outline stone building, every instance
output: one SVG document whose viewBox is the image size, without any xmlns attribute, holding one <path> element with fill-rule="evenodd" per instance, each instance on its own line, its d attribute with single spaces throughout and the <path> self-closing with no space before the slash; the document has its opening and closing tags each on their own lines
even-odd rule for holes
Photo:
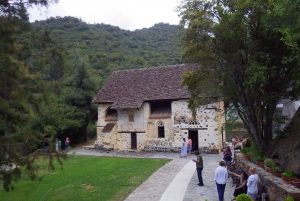
<svg viewBox="0 0 300 201">
<path fill-rule="evenodd" d="M 192 113 L 188 107 L 188 101 L 190 94 L 186 87 L 181 88 L 182 74 L 196 69 L 197 65 L 175 65 L 168 66 L 127 70 L 113 72 L 109 79 L 96 95 L 92 102 L 98 104 L 97 139 L 95 145 L 105 149 L 124 150 L 164 149 L 171 150 L 181 147 L 183 137 L 186 138 L 189 136 L 193 139 L 193 150 L 203 147 L 214 149 L 219 149 L 222 145 L 222 139 L 225 139 L 225 133 L 222 133 L 221 128 L 225 121 L 224 110 L 224 103 L 221 101 L 201 106 L 197 109 L 196 118 L 193 120 Z"/>
</svg>

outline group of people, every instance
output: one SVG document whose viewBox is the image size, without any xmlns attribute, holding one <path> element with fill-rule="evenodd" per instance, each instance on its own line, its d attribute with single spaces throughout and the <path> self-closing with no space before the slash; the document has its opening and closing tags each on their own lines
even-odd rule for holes
<svg viewBox="0 0 300 201">
<path fill-rule="evenodd" d="M 181 138 L 183 139 L 181 149 L 181 153 L 180 157 L 183 158 L 183 157 L 187 157 L 188 154 L 191 155 L 192 147 L 192 140 L 189 136 L 187 142 L 185 138 Z"/>
<path fill-rule="evenodd" d="M 62 143 L 60 139 L 61 138 L 56 138 L 55 141 L 55 147 L 57 152 L 61 152 L 62 148 Z M 49 142 L 47 141 L 46 140 L 43 144 L 43 151 L 46 152 L 44 153 L 49 152 Z M 68 150 L 70 142 L 70 139 L 67 137 L 65 141 L 65 150 Z"/>
<path fill-rule="evenodd" d="M 259 178 L 257 174 L 255 172 L 255 168 L 250 168 L 248 172 L 250 176 L 245 172 L 241 173 L 240 175 L 230 171 L 229 168 L 230 163 L 232 159 L 232 154 L 229 147 L 228 147 L 224 150 L 223 155 L 223 160 L 225 161 L 220 161 L 218 166 L 215 171 L 214 180 L 215 181 L 219 199 L 219 201 L 223 201 L 224 199 L 224 195 L 227 179 L 228 181 L 229 175 L 233 175 L 242 179 L 242 183 L 241 185 L 236 187 L 233 194 L 234 198 L 231 200 L 235 200 L 236 197 L 241 194 L 245 194 L 249 195 L 252 199 L 252 200 L 256 200 L 256 199 L 258 192 L 258 186 L 257 186 Z M 196 168 L 198 179 L 198 186 L 204 186 L 202 175 L 203 165 L 203 159 L 199 152 L 200 151 L 195 151 L 195 154 L 197 158 L 192 160 L 196 163 Z"/>
</svg>

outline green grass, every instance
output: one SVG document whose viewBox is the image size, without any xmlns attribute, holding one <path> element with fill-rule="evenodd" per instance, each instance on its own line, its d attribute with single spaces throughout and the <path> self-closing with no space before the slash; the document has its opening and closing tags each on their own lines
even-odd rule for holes
<svg viewBox="0 0 300 201">
<path fill-rule="evenodd" d="M 39 167 L 39 176 L 43 176 L 42 181 L 32 181 L 25 176 L 15 184 L 15 189 L 7 193 L 1 186 L 0 189 L 0 200 L 10 201 L 45 200 L 49 201 L 54 200 L 73 200 L 77 201 L 82 200 L 124 200 L 128 195 L 151 175 L 155 171 L 170 160 L 166 159 L 147 159 L 127 158 L 107 157 L 85 156 L 79 156 L 75 155 L 64 162 L 63 169 L 56 163 L 56 170 L 47 170 L 47 159 L 39 159 L 37 163 Z"/>
</svg>

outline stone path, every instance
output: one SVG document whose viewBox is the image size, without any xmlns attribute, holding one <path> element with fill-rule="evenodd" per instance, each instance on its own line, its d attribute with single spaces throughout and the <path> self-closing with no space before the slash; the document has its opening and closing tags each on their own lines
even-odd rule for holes
<svg viewBox="0 0 300 201">
<path fill-rule="evenodd" d="M 206 199 L 209 201 L 218 201 L 218 195 L 217 193 L 215 181 L 213 180 L 216 167 L 218 167 L 218 163 L 222 158 L 221 154 L 207 154 L 203 156 L 204 166 L 202 173 L 204 185 L 203 187 L 200 187 L 196 185 L 198 182 L 197 175 L 196 171 L 195 171 L 193 176 L 188 187 L 184 198 L 183 201 L 203 201 Z M 224 199 L 226 201 L 230 201 L 233 197 L 234 187 L 232 187 L 232 180 L 233 179 L 229 178 L 226 185 Z"/>
<path fill-rule="evenodd" d="M 215 183 L 213 179 L 215 170 L 218 165 L 218 163 L 222 158 L 221 154 L 203 154 L 204 165 L 204 169 L 202 173 L 204 182 L 204 186 L 202 187 L 197 186 L 198 181 L 197 178 L 197 174 L 195 170 L 195 163 L 193 169 L 189 164 L 191 160 L 197 158 L 194 156 L 189 156 L 186 158 L 179 158 L 179 153 L 159 152 L 111 152 L 109 153 L 93 150 L 76 149 L 69 152 L 81 155 L 110 156 L 142 158 L 168 158 L 172 160 L 155 172 L 126 198 L 125 201 L 168 201 L 175 200 L 168 196 L 172 191 L 170 186 L 177 184 L 174 189 L 177 188 L 176 192 L 180 194 L 185 194 L 178 200 L 189 201 L 205 201 L 206 198 L 209 201 L 218 201 L 218 196 Z M 229 179 L 226 186 L 224 201 L 229 201 L 233 198 L 232 194 L 233 194 L 232 180 Z M 182 180 L 182 176 L 186 177 L 187 182 Z M 178 184 L 179 179 L 183 181 L 182 185 Z M 187 186 L 183 186 L 185 182 Z M 183 167 L 188 166 L 188 169 Z"/>
<path fill-rule="evenodd" d="M 182 201 L 184 197 L 188 186 L 195 170 L 195 165 L 193 161 L 189 161 L 180 171 L 175 177 L 167 188 L 164 192 L 160 200 L 161 201 Z"/>
</svg>

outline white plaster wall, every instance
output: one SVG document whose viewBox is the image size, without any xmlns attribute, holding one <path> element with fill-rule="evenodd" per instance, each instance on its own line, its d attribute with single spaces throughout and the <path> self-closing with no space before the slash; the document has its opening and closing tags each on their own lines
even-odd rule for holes
<svg viewBox="0 0 300 201">
<path fill-rule="evenodd" d="M 113 105 L 110 103 L 106 104 L 98 104 L 98 119 L 97 124 L 98 128 L 100 126 L 105 126 L 108 122 L 105 121 L 105 117 L 107 109 Z"/>
<path fill-rule="evenodd" d="M 117 110 L 118 112 L 118 130 L 119 132 L 130 131 L 134 132 L 135 131 L 145 131 L 144 114 L 144 106 L 140 107 L 142 108 L 136 109 L 123 109 Z M 134 120 L 133 122 L 129 122 L 129 115 L 133 115 L 134 116 Z"/>
</svg>

